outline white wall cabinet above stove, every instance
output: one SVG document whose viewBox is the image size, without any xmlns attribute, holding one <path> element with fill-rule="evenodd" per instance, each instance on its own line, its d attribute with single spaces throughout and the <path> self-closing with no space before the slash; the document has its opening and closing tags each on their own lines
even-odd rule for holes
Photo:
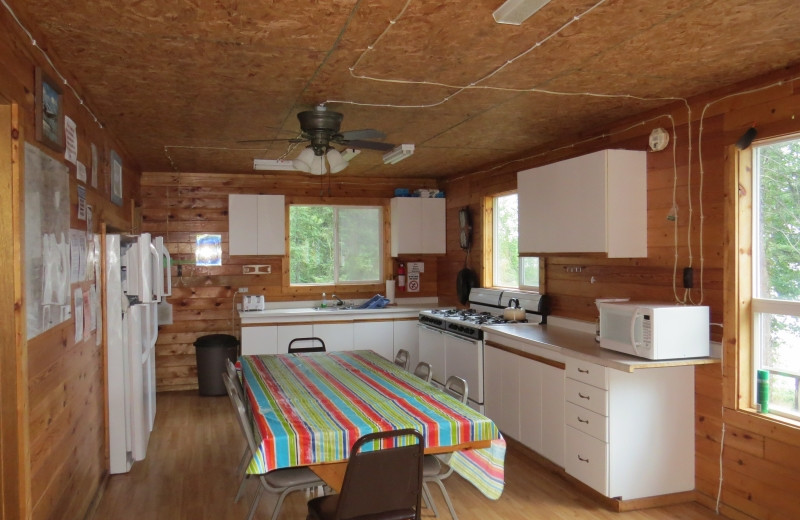
<svg viewBox="0 0 800 520">
<path fill-rule="evenodd" d="M 603 150 L 594 153 L 523 171 L 518 173 L 519 220 L 519 252 L 535 254 L 550 253 L 603 253 L 612 258 L 647 257 L 647 176 L 646 151 Z"/>
<path fill-rule="evenodd" d="M 402 254 L 444 254 L 446 250 L 446 203 L 444 198 L 395 197 L 391 199 L 391 256 L 395 257 Z"/>
<path fill-rule="evenodd" d="M 229 255 L 285 255 L 285 200 L 283 195 L 256 195 L 228 194 L 229 250 Z"/>
</svg>

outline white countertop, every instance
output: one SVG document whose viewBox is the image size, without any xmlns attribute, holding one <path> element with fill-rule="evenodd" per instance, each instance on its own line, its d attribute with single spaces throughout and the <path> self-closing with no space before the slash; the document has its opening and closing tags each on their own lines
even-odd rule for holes
<svg viewBox="0 0 800 520">
<path fill-rule="evenodd" d="M 500 341 L 504 338 L 516 340 L 513 347 L 525 351 L 526 344 L 532 346 L 531 353 L 539 353 L 540 351 L 532 352 L 536 348 L 556 352 L 562 355 L 587 361 L 603 366 L 626 372 L 632 372 L 639 369 L 720 363 L 720 359 L 711 357 L 664 360 L 657 361 L 640 358 L 601 348 L 595 340 L 595 334 L 554 325 L 516 324 L 502 324 L 483 327 L 484 334 L 489 335 L 488 340 Z"/>
<path fill-rule="evenodd" d="M 239 316 L 243 325 L 250 324 L 271 324 L 277 321 L 303 321 L 307 322 L 322 321 L 347 321 L 367 319 L 392 319 L 417 317 L 420 311 L 440 307 L 427 303 L 391 305 L 381 309 L 344 309 L 328 310 L 336 307 L 330 307 L 323 310 L 316 310 L 311 307 L 285 308 L 278 308 L 261 311 L 239 311 Z"/>
</svg>

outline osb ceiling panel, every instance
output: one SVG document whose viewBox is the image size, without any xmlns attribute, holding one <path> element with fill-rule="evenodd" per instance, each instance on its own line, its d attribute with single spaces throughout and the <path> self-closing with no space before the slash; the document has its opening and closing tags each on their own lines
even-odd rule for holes
<svg viewBox="0 0 800 520">
<path fill-rule="evenodd" d="M 380 152 L 364 149 L 346 169 L 347 176 L 384 177 L 443 177 L 483 170 L 554 143 L 562 145 L 597 135 L 596 129 L 669 103 L 797 63 L 800 44 L 800 1 L 781 0 L 553 0 L 520 26 L 496 24 L 491 15 L 503 0 L 328 0 L 321 2 L 277 2 L 273 0 L 162 0 L 72 2 L 65 0 L 6 0 L 13 12 L 81 92 L 88 107 L 119 137 L 144 171 L 251 172 L 253 159 L 292 158 L 307 145 L 288 142 L 300 134 L 296 114 L 320 103 L 344 114 L 341 131 L 371 128 L 386 132 L 385 143 L 415 143 L 415 155 L 395 165 L 383 165 Z M 0 6 L 0 17 L 11 14 Z"/>
</svg>

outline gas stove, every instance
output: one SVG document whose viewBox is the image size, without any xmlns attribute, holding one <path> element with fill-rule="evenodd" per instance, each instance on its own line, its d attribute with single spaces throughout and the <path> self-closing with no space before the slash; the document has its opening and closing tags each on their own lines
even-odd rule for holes
<svg viewBox="0 0 800 520">
<path fill-rule="evenodd" d="M 483 339 L 482 326 L 508 323 L 527 322 L 528 320 L 517 321 L 507 320 L 500 314 L 494 314 L 488 311 L 480 311 L 476 309 L 433 309 L 420 312 L 419 322 L 435 328 L 445 330 L 463 336 L 479 340 Z"/>
</svg>

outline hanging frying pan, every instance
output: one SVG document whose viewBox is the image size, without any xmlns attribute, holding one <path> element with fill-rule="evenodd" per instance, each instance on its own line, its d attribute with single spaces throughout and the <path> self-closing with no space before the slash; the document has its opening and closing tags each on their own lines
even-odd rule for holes
<svg viewBox="0 0 800 520">
<path fill-rule="evenodd" d="M 477 274 L 471 269 L 465 267 L 458 272 L 456 281 L 457 285 L 457 295 L 459 302 L 463 305 L 467 303 L 471 288 L 480 286 Z"/>
</svg>

